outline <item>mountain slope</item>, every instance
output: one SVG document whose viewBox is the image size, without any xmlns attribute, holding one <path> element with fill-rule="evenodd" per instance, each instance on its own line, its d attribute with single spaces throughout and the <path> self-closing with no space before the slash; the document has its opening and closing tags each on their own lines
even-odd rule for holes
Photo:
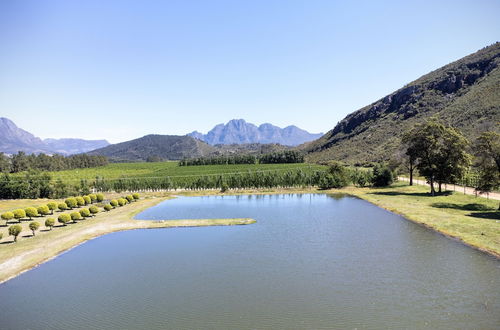
<svg viewBox="0 0 500 330">
<path fill-rule="evenodd" d="M 249 123 L 242 119 L 237 120 L 233 119 L 226 124 L 221 124 L 217 125 L 206 134 L 195 131 L 188 135 L 206 142 L 212 145 L 223 144 L 243 144 L 260 143 L 265 144 L 272 143 L 276 143 L 289 146 L 295 146 L 318 138 L 323 134 L 312 134 L 295 126 L 290 126 L 282 128 L 267 123 L 259 126 Z"/>
<path fill-rule="evenodd" d="M 418 123 L 432 116 L 436 116 L 451 125 L 460 129 L 471 140 L 493 123 L 500 120 L 500 42 L 492 45 L 421 77 L 393 93 L 349 115 L 321 138 L 299 148 L 310 153 L 307 158 L 314 161 L 335 159 L 353 163 L 388 160 L 399 147 L 401 135 Z"/>
<path fill-rule="evenodd" d="M 177 160 L 185 158 L 191 158 L 196 157 L 209 156 L 215 153 L 217 149 L 201 141 L 189 136 L 159 135 L 147 135 L 140 138 L 112 145 L 89 152 L 87 153 L 91 155 L 102 155 L 107 157 L 112 161 L 118 162 L 123 161 L 146 161 L 151 157 L 158 157 L 165 160 Z"/>
</svg>

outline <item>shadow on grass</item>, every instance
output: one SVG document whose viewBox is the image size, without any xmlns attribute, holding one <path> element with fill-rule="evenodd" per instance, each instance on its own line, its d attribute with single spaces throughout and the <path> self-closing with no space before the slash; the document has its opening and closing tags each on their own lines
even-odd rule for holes
<svg viewBox="0 0 500 330">
<path fill-rule="evenodd" d="M 477 218 L 493 220 L 500 220 L 500 211 L 495 211 L 491 212 L 475 212 L 467 215 L 469 216 Z"/>
<path fill-rule="evenodd" d="M 0 244 L 12 244 L 16 242 L 13 241 L 6 241 L 4 242 L 0 242 Z"/>
<path fill-rule="evenodd" d="M 32 234 L 28 234 L 30 235 L 25 235 L 21 236 L 24 238 L 28 238 L 36 236 Z"/>
<path fill-rule="evenodd" d="M 495 208 L 487 206 L 487 205 L 476 203 L 463 204 L 449 203 L 434 203 L 430 206 L 437 208 L 447 208 L 460 210 L 471 211 L 493 211 L 496 209 Z"/>
<path fill-rule="evenodd" d="M 46 232 L 50 231 L 50 229 L 41 229 L 40 232 Z"/>
<path fill-rule="evenodd" d="M 450 191 L 446 191 L 441 193 L 437 193 L 433 196 L 430 193 L 426 192 L 413 193 L 403 192 L 390 191 L 384 192 L 386 191 L 382 191 L 378 192 L 372 192 L 368 194 L 372 194 L 374 195 L 395 196 L 404 196 L 425 197 L 430 197 L 447 196 L 451 195 L 454 192 Z"/>
</svg>

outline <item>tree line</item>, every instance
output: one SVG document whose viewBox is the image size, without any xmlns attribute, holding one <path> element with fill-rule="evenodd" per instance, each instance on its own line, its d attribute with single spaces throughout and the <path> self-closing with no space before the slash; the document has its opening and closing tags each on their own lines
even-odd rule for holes
<svg viewBox="0 0 500 330">
<path fill-rule="evenodd" d="M 21 151 L 9 157 L 2 153 L 0 153 L 0 172 L 5 173 L 17 173 L 31 170 L 48 171 L 57 171 L 84 168 L 89 168 L 107 165 L 108 161 L 105 156 L 81 154 L 68 156 L 64 156 L 56 154 L 51 156 L 44 154 L 27 154 Z"/>
<path fill-rule="evenodd" d="M 201 157 L 189 159 L 184 159 L 179 162 L 179 166 L 189 166 L 212 165 L 222 165 L 245 164 L 272 164 L 295 163 L 304 163 L 304 155 L 300 152 L 289 150 L 285 150 L 285 151 L 269 153 L 258 156 L 254 155 L 233 155 L 225 156 L 205 157 Z"/>
</svg>

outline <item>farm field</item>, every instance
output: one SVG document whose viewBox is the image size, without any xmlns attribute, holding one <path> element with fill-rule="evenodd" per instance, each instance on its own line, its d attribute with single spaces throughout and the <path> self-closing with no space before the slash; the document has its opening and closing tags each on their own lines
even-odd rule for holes
<svg viewBox="0 0 500 330">
<path fill-rule="evenodd" d="M 61 180 L 66 183 L 76 183 L 83 179 L 88 180 L 93 180 L 98 177 L 107 180 L 116 180 L 122 178 L 128 178 L 151 179 L 169 177 L 174 181 L 189 180 L 205 176 L 224 175 L 254 172 L 272 172 L 281 173 L 293 170 L 300 170 L 307 172 L 324 169 L 327 167 L 319 165 L 303 163 L 281 164 L 247 164 L 225 165 L 182 166 L 178 166 L 178 162 L 172 162 L 140 163 L 113 163 L 105 166 L 93 168 L 71 170 L 54 172 L 49 172 L 54 180 Z"/>
</svg>

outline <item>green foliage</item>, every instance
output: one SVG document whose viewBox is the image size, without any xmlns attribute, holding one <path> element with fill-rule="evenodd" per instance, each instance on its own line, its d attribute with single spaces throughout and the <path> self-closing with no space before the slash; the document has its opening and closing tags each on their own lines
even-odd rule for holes
<svg viewBox="0 0 500 330">
<path fill-rule="evenodd" d="M 107 212 L 113 209 L 113 206 L 109 205 L 111 204 L 108 204 L 104 205 L 104 210 Z"/>
<path fill-rule="evenodd" d="M 37 213 L 38 211 L 39 215 L 47 215 L 51 213 L 49 207 L 46 205 L 42 205 L 37 208 Z"/>
<path fill-rule="evenodd" d="M 51 212 L 52 215 L 54 213 L 52 212 L 58 208 L 58 206 L 56 202 L 50 202 L 46 204 L 48 205 L 47 206 Z"/>
<path fill-rule="evenodd" d="M 25 210 L 21 209 L 17 209 L 13 211 L 14 217 L 15 219 L 20 220 L 26 217 L 26 213 Z"/>
<path fill-rule="evenodd" d="M 13 236 L 14 238 L 14 242 L 18 241 L 17 240 L 18 235 L 22 232 L 22 227 L 19 225 L 11 225 L 8 229 L 9 236 Z"/>
<path fill-rule="evenodd" d="M 97 198 L 96 194 L 90 194 L 88 195 L 90 198 L 92 203 L 94 203 L 97 199 Z"/>
<path fill-rule="evenodd" d="M 85 201 L 83 197 L 79 196 L 74 198 L 76 199 L 76 201 L 78 206 L 83 206 L 85 205 Z"/>
<path fill-rule="evenodd" d="M 121 206 L 125 206 L 123 205 L 127 204 L 127 200 L 123 198 L 119 198 L 118 201 L 118 205 Z"/>
<path fill-rule="evenodd" d="M 352 170 L 350 175 L 351 177 L 351 182 L 357 186 L 359 187 L 363 187 L 367 186 L 371 184 L 373 179 L 373 170 L 371 169 L 364 169 L 362 170 L 358 168 L 354 168 L 356 169 Z"/>
<path fill-rule="evenodd" d="M 486 132 L 483 132 L 478 138 L 475 145 L 476 165 L 480 174 L 480 178 L 478 186 L 478 190 L 485 192 L 490 191 L 500 186 L 500 133 L 493 131 Z"/>
<path fill-rule="evenodd" d="M 89 210 L 92 215 L 98 214 L 96 213 L 99 213 L 99 208 L 96 206 L 91 206 L 90 205 Z"/>
<path fill-rule="evenodd" d="M 25 212 L 27 217 L 31 220 L 32 217 L 36 217 L 40 215 L 39 214 L 36 208 L 32 207 L 27 207 L 29 208 L 25 208 Z"/>
<path fill-rule="evenodd" d="M 8 221 L 13 219 L 14 217 L 14 216 L 13 212 L 6 212 L 1 214 L 1 219 L 6 220 L 7 223 Z"/>
<path fill-rule="evenodd" d="M 372 183 L 374 187 L 383 187 L 388 186 L 392 184 L 394 179 L 393 177 L 393 173 L 392 172 L 388 166 L 384 164 L 376 164 L 373 168 Z"/>
<path fill-rule="evenodd" d="M 89 209 L 83 208 L 85 209 L 81 209 L 79 212 L 81 216 L 82 217 L 84 218 L 92 216 L 91 215 L 91 213 Z"/>
<path fill-rule="evenodd" d="M 102 193 L 98 193 L 97 195 L 96 193 L 96 198 L 98 202 L 102 202 L 104 199 L 104 195 Z"/>
<path fill-rule="evenodd" d="M 115 199 L 114 199 L 110 201 L 110 205 L 113 207 L 117 207 L 119 204 L 117 200 Z"/>
<path fill-rule="evenodd" d="M 230 156 L 204 157 L 195 158 L 189 159 L 184 159 L 179 162 L 179 166 L 190 166 L 211 165 L 218 165 L 241 164 L 255 164 L 258 162 L 258 158 L 254 155 L 232 155 Z"/>
<path fill-rule="evenodd" d="M 55 223 L 55 219 L 53 218 L 47 218 L 45 221 L 45 227 L 50 228 L 51 231 Z"/>
<path fill-rule="evenodd" d="M 76 220 L 81 220 L 82 218 L 81 214 L 79 213 L 81 212 L 72 212 L 70 215 L 72 221 L 76 222 Z"/>
<path fill-rule="evenodd" d="M 139 200 L 140 199 L 140 195 L 137 193 L 133 193 L 132 195 L 135 200 Z"/>
<path fill-rule="evenodd" d="M 32 231 L 33 235 L 34 237 L 35 235 L 35 231 L 39 229 L 40 225 L 38 222 L 34 221 L 29 224 L 29 229 Z"/>
<path fill-rule="evenodd" d="M 67 223 L 71 221 L 71 216 L 69 214 L 65 213 L 58 215 L 58 222 L 66 226 Z"/>
<path fill-rule="evenodd" d="M 64 202 L 60 203 L 57 206 L 58 209 L 62 211 L 67 210 L 69 208 L 67 204 Z"/>
<path fill-rule="evenodd" d="M 263 155 L 259 157 L 259 164 L 274 164 L 295 163 L 304 163 L 304 155 L 298 151 L 288 150 L 284 150 L 286 151 L 272 153 Z"/>
<path fill-rule="evenodd" d="M 128 195 L 125 197 L 126 199 L 129 203 L 133 201 L 134 201 L 134 199 L 132 195 Z"/>
<path fill-rule="evenodd" d="M 78 203 L 76 198 L 72 197 L 70 198 L 68 198 L 65 200 L 65 204 L 69 207 L 67 208 L 72 209 L 78 206 Z"/>
<path fill-rule="evenodd" d="M 91 196 L 86 195 L 88 196 L 83 196 L 82 198 L 84 199 L 85 205 L 91 204 L 92 202 L 91 198 L 89 197 Z"/>
</svg>

